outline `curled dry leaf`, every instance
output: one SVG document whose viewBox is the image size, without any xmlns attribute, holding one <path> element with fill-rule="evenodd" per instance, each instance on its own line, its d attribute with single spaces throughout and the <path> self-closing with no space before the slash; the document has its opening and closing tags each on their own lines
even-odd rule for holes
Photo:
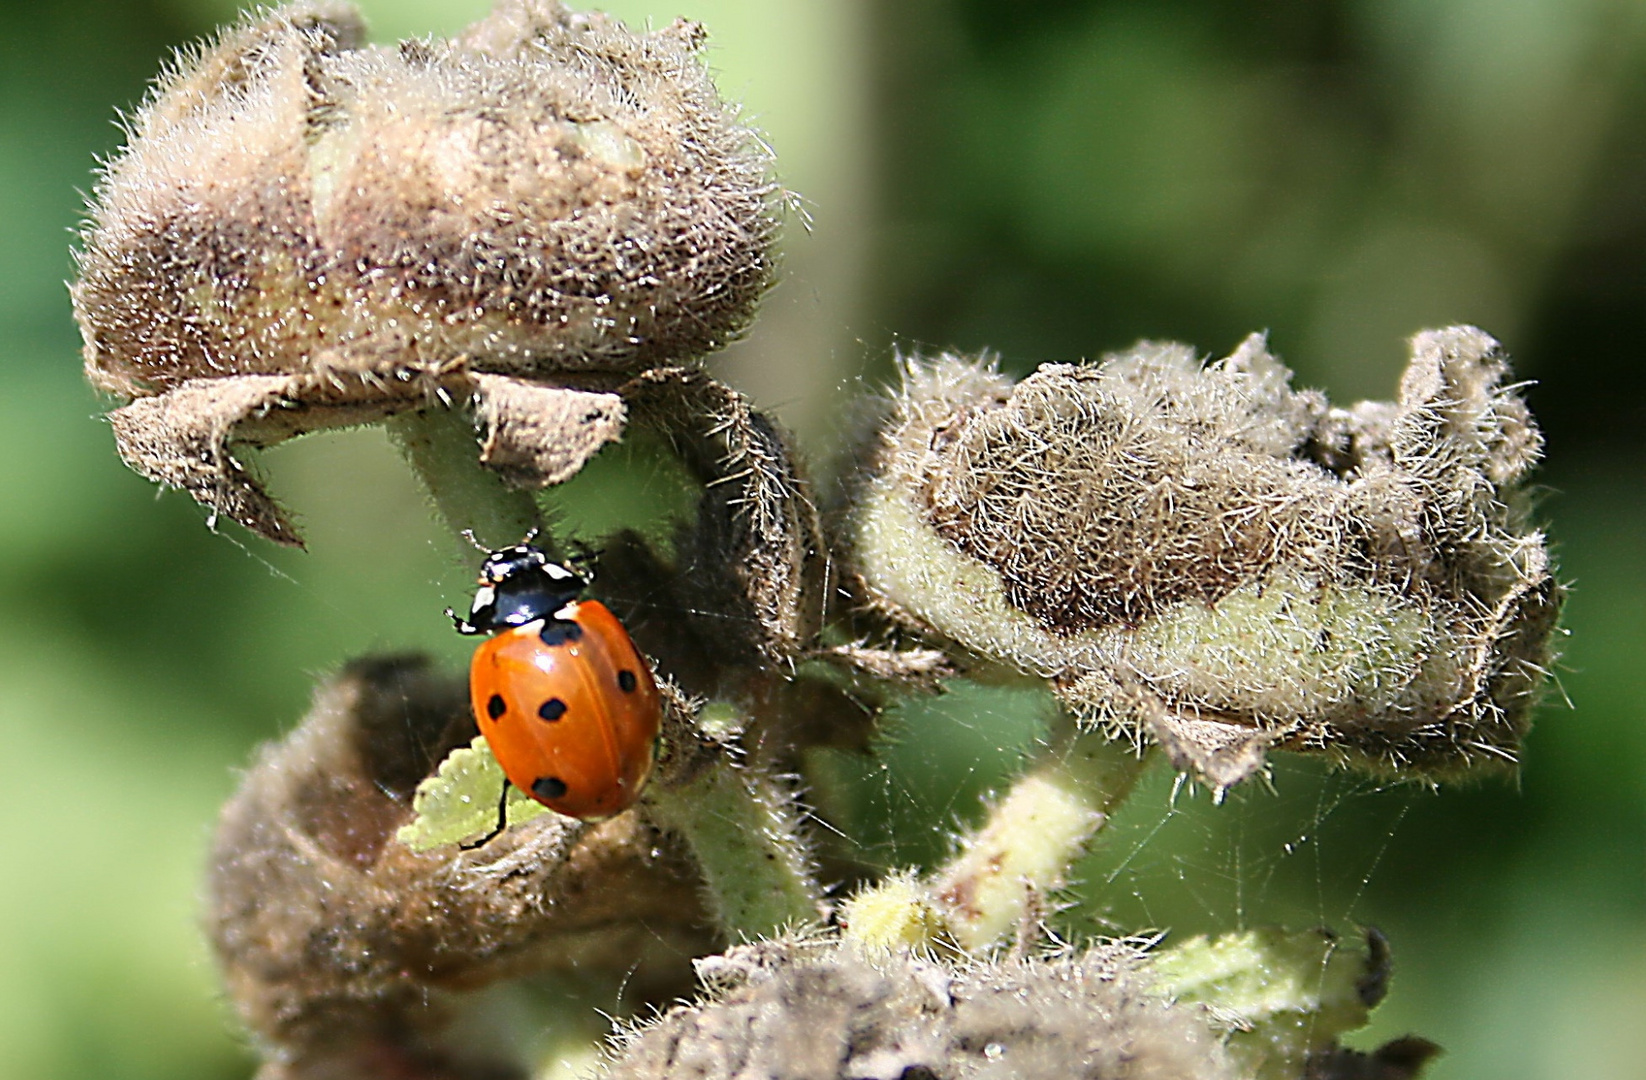
<svg viewBox="0 0 1646 1080">
<path fill-rule="evenodd" d="M 1339 1047 L 1311 1059 L 1304 1080 L 1413 1080 L 1422 1075 L 1427 1064 L 1442 1054 L 1442 1049 L 1438 1044 L 1418 1036 L 1405 1036 L 1389 1041 L 1370 1053 Z"/>
<path fill-rule="evenodd" d="M 784 433 L 742 395 L 695 368 L 665 368 L 645 372 L 620 389 L 635 426 L 646 425 L 663 433 L 704 490 L 696 522 L 681 538 L 675 561 L 693 569 L 678 579 L 671 604 L 679 611 L 705 613 L 701 635 L 712 647 L 715 663 L 790 664 L 812 647 L 821 628 L 825 553 L 810 489 Z"/>
<path fill-rule="evenodd" d="M 859 493 L 852 538 L 862 598 L 894 621 L 959 642 L 979 655 L 1046 678 L 1084 721 L 1162 744 L 1176 763 L 1221 790 L 1253 773 L 1271 748 L 1320 751 L 1379 771 L 1441 778 L 1481 764 L 1513 764 L 1546 670 L 1560 598 L 1543 535 L 1530 526 L 1523 480 L 1540 453 L 1540 438 L 1495 340 L 1471 327 L 1418 334 L 1398 401 L 1333 409 L 1319 393 L 1290 390 L 1290 375 L 1254 334 L 1231 357 L 1203 367 L 1185 346 L 1147 344 L 1094 365 L 1047 365 L 1017 384 L 986 365 L 948 356 L 908 364 Z"/>
<path fill-rule="evenodd" d="M 389 1062 L 408 1062 L 395 1075 L 496 1076 L 508 1073 L 459 1065 L 465 1054 L 440 1038 L 468 990 L 536 971 L 577 969 L 585 978 L 605 970 L 643 996 L 678 993 L 688 974 L 679 958 L 702 953 L 712 944 L 693 871 L 661 835 L 630 813 L 592 827 L 551 813 L 509 830 L 478 851 L 464 853 L 451 846 L 420 853 L 391 840 L 410 817 L 410 792 L 444 752 L 475 735 L 463 685 L 436 675 L 420 657 L 361 660 L 319 689 L 310 716 L 287 739 L 267 747 L 223 812 L 213 847 L 206 923 L 231 1000 L 279 1077 L 375 1075 Z"/>
<path fill-rule="evenodd" d="M 620 430 L 622 403 L 555 395 L 607 389 L 614 376 L 707 353 L 741 332 L 772 276 L 778 190 L 769 177 L 770 153 L 716 93 L 699 55 L 703 32 L 689 22 L 635 35 L 604 15 L 571 13 L 553 0 L 503 0 L 491 15 L 452 40 L 365 47 L 359 17 L 348 5 L 311 1 L 255 15 L 172 68 L 130 125 L 128 146 L 109 164 L 94 196 L 73 291 L 91 383 L 135 403 L 113 414 L 121 452 L 131 466 L 276 540 L 297 542 L 291 524 L 228 452 L 231 441 L 259 447 L 308 430 L 375 420 L 404 410 L 478 399 L 489 463 L 522 486 L 555 482 Z"/>
</svg>

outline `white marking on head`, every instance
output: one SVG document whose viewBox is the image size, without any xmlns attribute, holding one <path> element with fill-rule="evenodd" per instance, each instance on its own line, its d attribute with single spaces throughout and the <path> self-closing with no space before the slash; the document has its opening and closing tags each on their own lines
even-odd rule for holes
<svg viewBox="0 0 1646 1080">
<path fill-rule="evenodd" d="M 471 609 L 471 617 L 480 612 L 482 608 L 489 606 L 494 603 L 496 595 L 495 590 L 490 584 L 479 586 L 476 592 Z"/>
</svg>

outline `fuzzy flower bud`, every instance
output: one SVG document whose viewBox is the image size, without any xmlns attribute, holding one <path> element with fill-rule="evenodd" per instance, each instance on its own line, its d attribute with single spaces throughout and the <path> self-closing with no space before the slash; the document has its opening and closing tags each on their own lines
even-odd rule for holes
<svg viewBox="0 0 1646 1080">
<path fill-rule="evenodd" d="M 1047 679 L 1082 720 L 1162 744 L 1177 764 L 1222 790 L 1260 769 L 1267 749 L 1317 750 L 1380 771 L 1442 777 L 1481 763 L 1513 763 L 1547 666 L 1560 597 L 1542 534 L 1529 527 L 1522 483 L 1542 445 L 1496 341 L 1468 326 L 1418 334 L 1398 401 L 1333 409 L 1319 393 L 1291 391 L 1289 373 L 1254 334 L 1231 357 L 1203 367 L 1186 346 L 1147 344 L 1093 365 L 1046 365 L 1017 385 L 988 366 L 949 356 L 910 364 L 879 438 L 852 532 L 863 597 L 897 622 L 955 641 L 983 657 Z"/>
<path fill-rule="evenodd" d="M 705 354 L 741 332 L 772 277 L 776 198 L 768 150 L 717 95 L 699 55 L 704 33 L 686 21 L 641 35 L 600 14 L 573 14 L 554 0 L 508 0 L 455 39 L 366 47 L 359 16 L 346 4 L 309 0 L 247 19 L 163 76 L 95 192 L 72 292 L 92 385 L 134 402 L 111 417 L 127 463 L 274 539 L 295 542 L 290 526 L 225 449 L 230 440 L 262 446 L 317 428 L 359 423 L 434 404 L 474 399 L 487 431 L 489 462 L 519 484 L 556 483 L 622 429 L 622 403 L 612 396 L 533 382 L 628 373 Z"/>
<path fill-rule="evenodd" d="M 95 385 L 130 398 L 163 391 L 191 378 L 292 372 L 326 364 L 356 371 L 386 355 L 434 364 L 462 359 L 483 370 L 530 374 L 592 369 L 629 370 L 710 350 L 743 326 L 771 274 L 771 185 L 766 153 L 717 95 L 697 54 L 704 34 L 684 21 L 642 36 L 599 14 L 573 14 L 551 0 L 505 0 L 492 15 L 454 40 L 365 47 L 357 15 L 346 4 L 304 3 L 252 18 L 164 78 L 99 187 L 75 293 L 85 335 L 87 371 Z"/>
<path fill-rule="evenodd" d="M 909 1080 L 916 1077 L 1022 1078 L 1026 1080 L 1161 1080 L 1190 1076 L 1212 1080 L 1238 1075 L 1216 1040 L 1202 1005 L 1172 1005 L 1151 994 L 1138 951 L 1122 942 L 1099 945 L 1081 955 L 1053 959 L 953 964 L 900 951 L 860 950 L 848 944 L 788 939 L 746 946 L 697 962 L 700 977 L 715 990 L 710 1001 L 677 1008 L 631 1033 L 606 1075 L 625 1080 L 688 1076 L 702 1078 L 781 1077 L 802 1080 Z"/>
<path fill-rule="evenodd" d="M 593 826 L 551 813 L 509 829 L 481 851 L 465 852 L 452 845 L 420 852 L 393 839 L 412 816 L 411 793 L 444 752 L 475 735 L 462 682 L 440 677 L 420 657 L 359 660 L 318 690 L 310 716 L 284 740 L 265 749 L 222 814 L 213 847 L 205 922 L 231 1001 L 263 1051 L 265 1080 L 374 1075 L 456 1078 L 514 1076 L 492 1046 L 462 1046 L 448 1032 L 469 991 L 534 972 L 577 970 L 587 978 L 601 972 L 666 995 L 679 992 L 684 956 L 703 952 L 710 942 L 693 872 L 658 832 L 630 813 Z"/>
</svg>

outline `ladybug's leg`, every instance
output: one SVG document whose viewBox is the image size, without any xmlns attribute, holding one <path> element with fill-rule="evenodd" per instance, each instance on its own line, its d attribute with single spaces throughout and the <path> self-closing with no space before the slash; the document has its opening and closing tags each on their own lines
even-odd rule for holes
<svg viewBox="0 0 1646 1080">
<path fill-rule="evenodd" d="M 496 823 L 493 829 L 476 841 L 459 844 L 461 850 L 473 850 L 483 846 L 502 832 L 506 826 L 506 805 L 511 783 L 505 776 L 502 784 L 498 803 Z"/>
</svg>

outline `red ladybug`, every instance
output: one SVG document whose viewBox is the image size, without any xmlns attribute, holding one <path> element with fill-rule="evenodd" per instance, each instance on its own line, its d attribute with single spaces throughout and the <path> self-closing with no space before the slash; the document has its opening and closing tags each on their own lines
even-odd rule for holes
<svg viewBox="0 0 1646 1080">
<path fill-rule="evenodd" d="M 538 801 L 563 814 L 590 821 L 608 818 L 633 805 L 652 771 L 661 718 L 660 697 L 649 666 L 617 618 L 599 601 L 578 599 L 588 581 L 527 543 L 491 552 L 482 565 L 471 612 L 465 621 L 448 611 L 460 633 L 494 635 L 477 648 L 471 664 L 470 690 L 474 716 L 506 778 L 502 799 L 511 783 Z M 503 801 L 499 802 L 499 831 L 503 823 Z"/>
</svg>

